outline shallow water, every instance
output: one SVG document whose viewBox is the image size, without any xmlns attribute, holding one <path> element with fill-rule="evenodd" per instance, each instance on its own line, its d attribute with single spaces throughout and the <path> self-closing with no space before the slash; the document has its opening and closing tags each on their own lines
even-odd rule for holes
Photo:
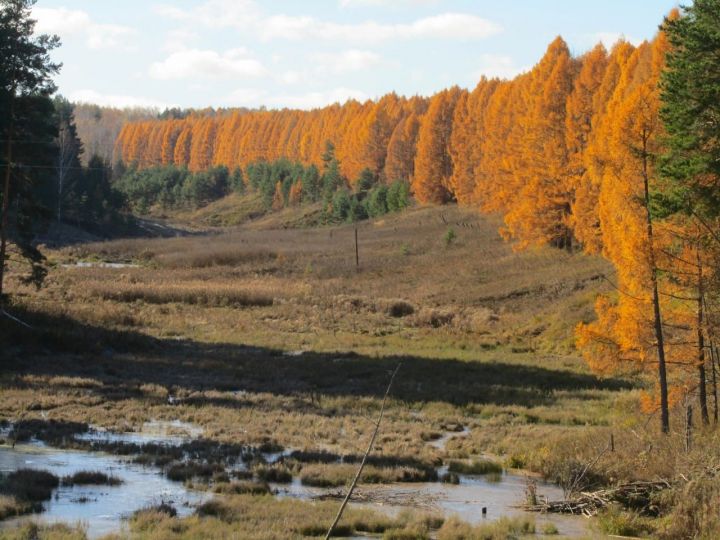
<svg viewBox="0 0 720 540">
<path fill-rule="evenodd" d="M 462 431 L 458 432 L 447 432 L 439 438 L 428 443 L 429 445 L 434 447 L 440 450 L 444 450 L 447 444 L 451 439 L 456 438 L 467 437 L 470 433 L 470 428 L 464 427 Z"/>
<path fill-rule="evenodd" d="M 210 498 L 209 494 L 187 490 L 182 483 L 169 481 L 158 469 L 141 467 L 122 458 L 98 453 L 80 452 L 54 449 L 35 444 L 17 446 L 13 449 L 9 447 L 0 447 L 0 472 L 9 472 L 24 468 L 47 470 L 60 477 L 72 474 L 82 470 L 101 471 L 119 478 L 124 482 L 118 486 L 85 486 L 61 487 L 54 491 L 52 500 L 44 504 L 45 511 L 41 514 L 26 516 L 0 523 L 0 527 L 10 527 L 26 521 L 82 523 L 87 527 L 88 535 L 92 538 L 120 530 L 123 525 L 123 519 L 139 509 L 164 502 L 171 503 L 182 517 L 191 514 L 195 506 Z"/>
<path fill-rule="evenodd" d="M 464 521 L 475 524 L 485 521 L 493 521 L 505 516 L 527 515 L 534 517 L 539 532 L 545 523 L 553 523 L 563 536 L 578 537 L 588 534 L 588 519 L 579 516 L 547 515 L 525 512 L 519 507 L 524 501 L 527 480 L 525 476 L 514 474 L 505 474 L 493 480 L 480 476 L 460 475 L 460 485 L 438 483 L 403 483 L 388 485 L 366 485 L 358 487 L 357 492 L 363 498 L 370 497 L 373 502 L 352 502 L 352 506 L 368 508 L 394 516 L 404 508 L 441 513 L 444 517 L 457 516 Z M 290 497 L 309 500 L 338 490 L 303 486 L 297 478 L 290 485 L 274 485 L 279 497 Z M 558 487 L 544 483 L 538 483 L 538 495 L 553 500 L 562 499 L 563 493 Z M 482 508 L 487 508 L 487 515 L 482 515 Z"/>
<path fill-rule="evenodd" d="M 191 515 L 197 505 L 211 498 L 211 494 L 188 490 L 180 483 L 168 480 L 159 469 L 133 464 L 126 458 L 93 452 L 79 452 L 49 448 L 39 442 L 15 447 L 0 446 L 0 472 L 10 472 L 21 468 L 45 469 L 61 477 L 83 470 L 101 471 L 124 480 L 120 486 L 86 486 L 62 487 L 54 492 L 53 499 L 45 504 L 46 511 L 41 514 L 0 522 L 0 528 L 34 520 L 49 522 L 84 523 L 91 538 L 120 530 L 124 519 L 136 510 L 165 502 L 172 504 L 181 516 Z M 507 474 L 493 476 L 460 475 L 460 485 L 437 483 L 410 483 L 359 486 L 357 492 L 366 502 L 352 502 L 353 506 L 364 507 L 390 515 L 395 515 L 405 509 L 437 512 L 446 517 L 454 515 L 470 523 L 495 520 L 504 516 L 529 515 L 518 507 L 524 502 L 527 479 L 524 475 Z M 153 421 L 145 424 L 140 432 L 132 433 L 116 433 L 93 429 L 77 438 L 86 440 L 145 444 L 150 443 L 178 445 L 200 436 L 203 430 L 196 425 L 179 422 Z M 532 514 L 541 532 L 544 523 L 552 522 L 563 536 L 577 537 L 588 534 L 588 521 L 582 517 Z M 339 490 L 303 486 L 297 476 L 290 485 L 272 485 L 278 496 L 310 500 Z M 564 493 L 556 486 L 537 482 L 538 496 L 553 500 L 561 499 Z M 265 456 L 267 462 L 273 463 L 290 454 L 291 449 Z M 442 445 L 451 437 L 465 434 L 453 432 L 443 442 L 433 441 Z M 440 468 L 439 474 L 446 472 L 446 468 Z M 481 508 L 487 508 L 484 516 Z"/>
</svg>

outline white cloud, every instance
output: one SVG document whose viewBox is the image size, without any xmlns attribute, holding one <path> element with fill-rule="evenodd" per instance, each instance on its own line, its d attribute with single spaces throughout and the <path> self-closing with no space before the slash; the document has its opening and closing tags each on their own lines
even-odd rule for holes
<svg viewBox="0 0 720 540">
<path fill-rule="evenodd" d="M 152 78 L 161 80 L 182 79 L 201 77 L 215 79 L 246 77 L 261 77 L 267 74 L 267 71 L 261 62 L 254 58 L 250 57 L 247 50 L 241 48 L 229 50 L 221 54 L 215 51 L 207 50 L 190 49 L 177 51 L 171 54 L 163 61 L 152 64 L 149 73 Z"/>
<path fill-rule="evenodd" d="M 624 40 L 636 46 L 642 42 L 642 39 L 626 36 L 620 33 L 610 32 L 596 32 L 587 36 L 589 44 L 595 44 L 599 42 L 603 44 L 607 50 L 611 50 L 614 45 L 620 40 Z"/>
<path fill-rule="evenodd" d="M 84 39 L 86 46 L 92 49 L 105 49 L 112 48 L 131 49 L 130 38 L 137 32 L 133 29 L 125 26 L 110 24 L 101 24 L 93 21 L 89 14 L 81 10 L 72 10 L 65 8 L 34 8 L 31 14 L 37 19 L 36 32 L 41 33 L 56 34 L 64 38 L 78 36 Z"/>
<path fill-rule="evenodd" d="M 88 89 L 82 89 L 70 93 L 67 97 L 71 101 L 78 103 L 90 103 L 102 106 L 121 108 L 129 108 L 138 107 L 163 109 L 172 107 L 176 105 L 156 100 L 137 96 L 102 94 L 94 90 Z"/>
<path fill-rule="evenodd" d="M 299 16 L 276 15 L 263 20 L 258 29 L 261 39 L 318 40 L 316 39 L 373 42 L 386 41 L 396 39 L 443 39 L 464 40 L 483 39 L 500 33 L 502 29 L 498 24 L 475 15 L 459 13 L 446 13 L 419 19 L 411 23 L 383 24 L 372 21 L 353 24 L 346 24 L 323 21 L 309 16 Z"/>
<path fill-rule="evenodd" d="M 511 79 L 530 68 L 526 66 L 517 66 L 512 58 L 508 56 L 492 54 L 482 54 L 480 57 L 480 66 L 475 74 L 475 80 L 479 79 L 483 76 L 491 78 Z"/>
<path fill-rule="evenodd" d="M 183 9 L 170 4 L 162 4 L 154 7 L 156 13 L 167 18 L 218 28 L 226 28 L 230 27 L 245 28 L 255 25 L 261 17 L 260 11 L 256 4 L 253 0 L 208 0 L 191 9 Z"/>
<path fill-rule="evenodd" d="M 340 0 L 339 3 L 341 7 L 350 7 L 358 5 L 388 6 L 405 5 L 411 5 L 415 6 L 437 4 L 441 0 Z"/>
<path fill-rule="evenodd" d="M 341 73 L 365 70 L 381 62 L 381 57 L 376 53 L 369 51 L 353 49 L 347 50 L 335 53 L 320 53 L 312 56 L 312 60 L 318 72 L 323 73 L 331 72 L 334 73 Z"/>
<path fill-rule="evenodd" d="M 397 39 L 431 39 L 435 38 L 460 40 L 483 39 L 500 33 L 503 29 L 496 23 L 475 15 L 462 13 L 445 13 L 418 19 L 409 23 L 387 24 L 370 21 L 349 24 L 332 22 L 309 16 L 291 16 L 283 14 L 264 16 L 255 0 L 208 0 L 192 9 L 184 9 L 168 4 L 163 4 L 155 7 L 155 12 L 164 17 L 214 28 L 234 28 L 245 31 L 251 31 L 264 40 L 280 39 L 295 40 L 330 40 L 364 42 L 376 42 Z M 415 2 L 425 0 L 409 0 Z"/>
</svg>

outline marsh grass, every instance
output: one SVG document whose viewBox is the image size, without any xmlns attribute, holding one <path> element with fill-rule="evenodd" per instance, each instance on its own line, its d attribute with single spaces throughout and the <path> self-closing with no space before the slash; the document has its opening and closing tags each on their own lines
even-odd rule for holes
<svg viewBox="0 0 720 540">
<path fill-rule="evenodd" d="M 33 512 L 36 508 L 34 505 L 26 501 L 21 501 L 12 496 L 0 495 L 0 521 L 10 518 L 26 514 Z"/>
<path fill-rule="evenodd" d="M 437 540 L 507 540 L 513 538 L 519 538 L 525 536 L 534 536 L 536 529 L 535 520 L 531 517 L 505 517 L 493 522 L 474 526 L 461 521 L 454 517 L 452 517 L 445 522 L 437 533 Z"/>
<path fill-rule="evenodd" d="M 626 511 L 614 504 L 598 515 L 595 524 L 598 530 L 607 535 L 626 537 L 645 537 L 653 534 L 656 529 L 656 524 L 651 520 L 638 515 L 630 511 Z"/>
<path fill-rule="evenodd" d="M 134 284 L 126 285 L 118 283 L 108 283 L 89 286 L 88 292 L 92 295 L 107 300 L 112 300 L 120 302 L 130 302 L 141 301 L 153 304 L 180 303 L 212 307 L 232 306 L 234 307 L 269 306 L 273 304 L 273 298 L 265 293 L 240 288 L 229 285 L 195 282 L 186 282 L 181 284 Z"/>
<path fill-rule="evenodd" d="M 357 465 L 351 464 L 317 464 L 304 466 L 300 473 L 300 479 L 303 485 L 318 487 L 338 487 L 346 485 L 357 471 Z M 369 465 L 364 468 L 359 481 L 366 484 L 387 484 L 397 482 L 424 482 L 437 480 L 437 474 L 434 470 L 430 471 L 408 467 L 380 467 Z"/>
<path fill-rule="evenodd" d="M 503 473 L 503 468 L 501 464 L 489 459 L 473 459 L 475 460 L 467 461 L 451 460 L 448 464 L 448 470 L 452 473 L 472 475 L 498 475 Z"/>
<path fill-rule="evenodd" d="M 87 535 L 83 527 L 64 524 L 47 524 L 27 523 L 18 527 L 0 530 L 0 540 L 87 540 Z"/>
<path fill-rule="evenodd" d="M 197 515 L 184 519 L 172 518 L 157 512 L 149 512 L 135 517 L 129 522 L 132 538 L 140 540 L 163 538 L 241 538 L 251 540 L 272 540 L 297 539 L 324 534 L 337 511 L 337 504 L 333 502 L 311 502 L 288 499 L 277 499 L 270 496 L 236 495 L 223 495 L 221 499 L 210 500 L 198 508 Z M 362 533 L 380 534 L 391 528 L 402 528 L 405 524 L 404 517 L 392 518 L 378 514 L 370 510 L 349 508 L 340 523 L 340 531 L 346 535 Z"/>
<path fill-rule="evenodd" d="M 0 493 L 7 496 L 11 496 L 20 501 L 32 503 L 38 503 L 49 500 L 51 498 L 53 490 L 59 486 L 60 482 L 59 478 L 53 474 L 47 471 L 30 469 L 20 469 L 2 476 L 0 479 Z"/>
<path fill-rule="evenodd" d="M 289 468 L 285 466 L 276 464 L 271 466 L 263 465 L 256 466 L 253 470 L 253 473 L 261 480 L 265 482 L 282 483 L 288 483 L 292 482 L 293 474 Z"/>
<path fill-rule="evenodd" d="M 71 475 L 63 477 L 61 482 L 63 486 L 73 486 L 96 485 L 117 486 L 123 483 L 120 478 L 98 471 L 79 471 Z"/>
<path fill-rule="evenodd" d="M 213 464 L 194 462 L 187 462 L 185 463 L 175 463 L 169 466 L 165 472 L 168 479 L 175 481 L 182 482 L 196 478 L 211 478 L 215 473 L 224 472 L 224 466 L 217 464 Z"/>
</svg>

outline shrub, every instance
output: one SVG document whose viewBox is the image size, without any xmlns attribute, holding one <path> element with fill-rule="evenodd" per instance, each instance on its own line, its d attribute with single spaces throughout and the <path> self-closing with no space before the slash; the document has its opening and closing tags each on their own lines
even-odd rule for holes
<svg viewBox="0 0 720 540">
<path fill-rule="evenodd" d="M 411 315 L 415 312 L 415 308 L 411 304 L 407 302 L 402 300 L 398 300 L 391 303 L 387 310 L 388 315 L 395 318 L 400 318 L 405 317 Z"/>
<path fill-rule="evenodd" d="M 450 247 L 453 244 L 457 237 L 457 235 L 455 231 L 451 226 L 446 232 L 443 238 L 446 247 Z"/>
</svg>

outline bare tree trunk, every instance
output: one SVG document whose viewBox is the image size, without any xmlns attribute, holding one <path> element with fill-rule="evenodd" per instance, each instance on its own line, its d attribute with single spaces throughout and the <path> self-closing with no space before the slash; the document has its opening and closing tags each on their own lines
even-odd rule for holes
<svg viewBox="0 0 720 540">
<path fill-rule="evenodd" d="M 709 419 L 707 403 L 706 383 L 705 352 L 703 325 L 703 300 L 704 296 L 703 269 L 699 250 L 699 246 L 697 251 L 698 273 L 698 288 L 697 311 L 698 360 L 699 390 L 699 398 L 702 422 L 706 425 L 709 424 Z"/>
<path fill-rule="evenodd" d="M 718 421 L 718 397 L 717 384 L 716 363 L 716 359 L 715 357 L 714 346 L 711 339 L 710 341 L 710 348 L 711 372 L 711 376 L 713 396 L 713 420 L 716 425 Z"/>
<path fill-rule="evenodd" d="M 0 224 L 0 307 L 3 303 L 5 267 L 7 247 L 10 187 L 12 164 L 13 139 L 14 135 L 14 107 L 15 89 L 13 88 L 10 95 L 10 104 L 9 125 L 7 133 L 6 150 L 6 167 L 3 190 L 2 217 Z"/>
<path fill-rule="evenodd" d="M 654 249 L 654 239 L 652 217 L 650 209 L 649 176 L 648 160 L 650 156 L 647 150 L 647 142 L 650 134 L 645 132 L 643 142 L 643 173 L 645 202 L 645 207 L 647 218 L 647 233 L 649 248 L 652 294 L 653 298 L 654 328 L 657 346 L 658 362 L 658 378 L 660 390 L 661 427 L 662 433 L 669 433 L 669 413 L 667 379 L 664 339 L 658 287 L 658 275 Z"/>
<path fill-rule="evenodd" d="M 56 218 L 58 223 L 62 223 L 62 214 L 63 198 L 66 188 L 66 182 L 76 151 L 74 142 L 64 121 L 63 121 L 58 134 L 58 153 L 56 163 L 57 185 L 57 199 Z"/>
</svg>

